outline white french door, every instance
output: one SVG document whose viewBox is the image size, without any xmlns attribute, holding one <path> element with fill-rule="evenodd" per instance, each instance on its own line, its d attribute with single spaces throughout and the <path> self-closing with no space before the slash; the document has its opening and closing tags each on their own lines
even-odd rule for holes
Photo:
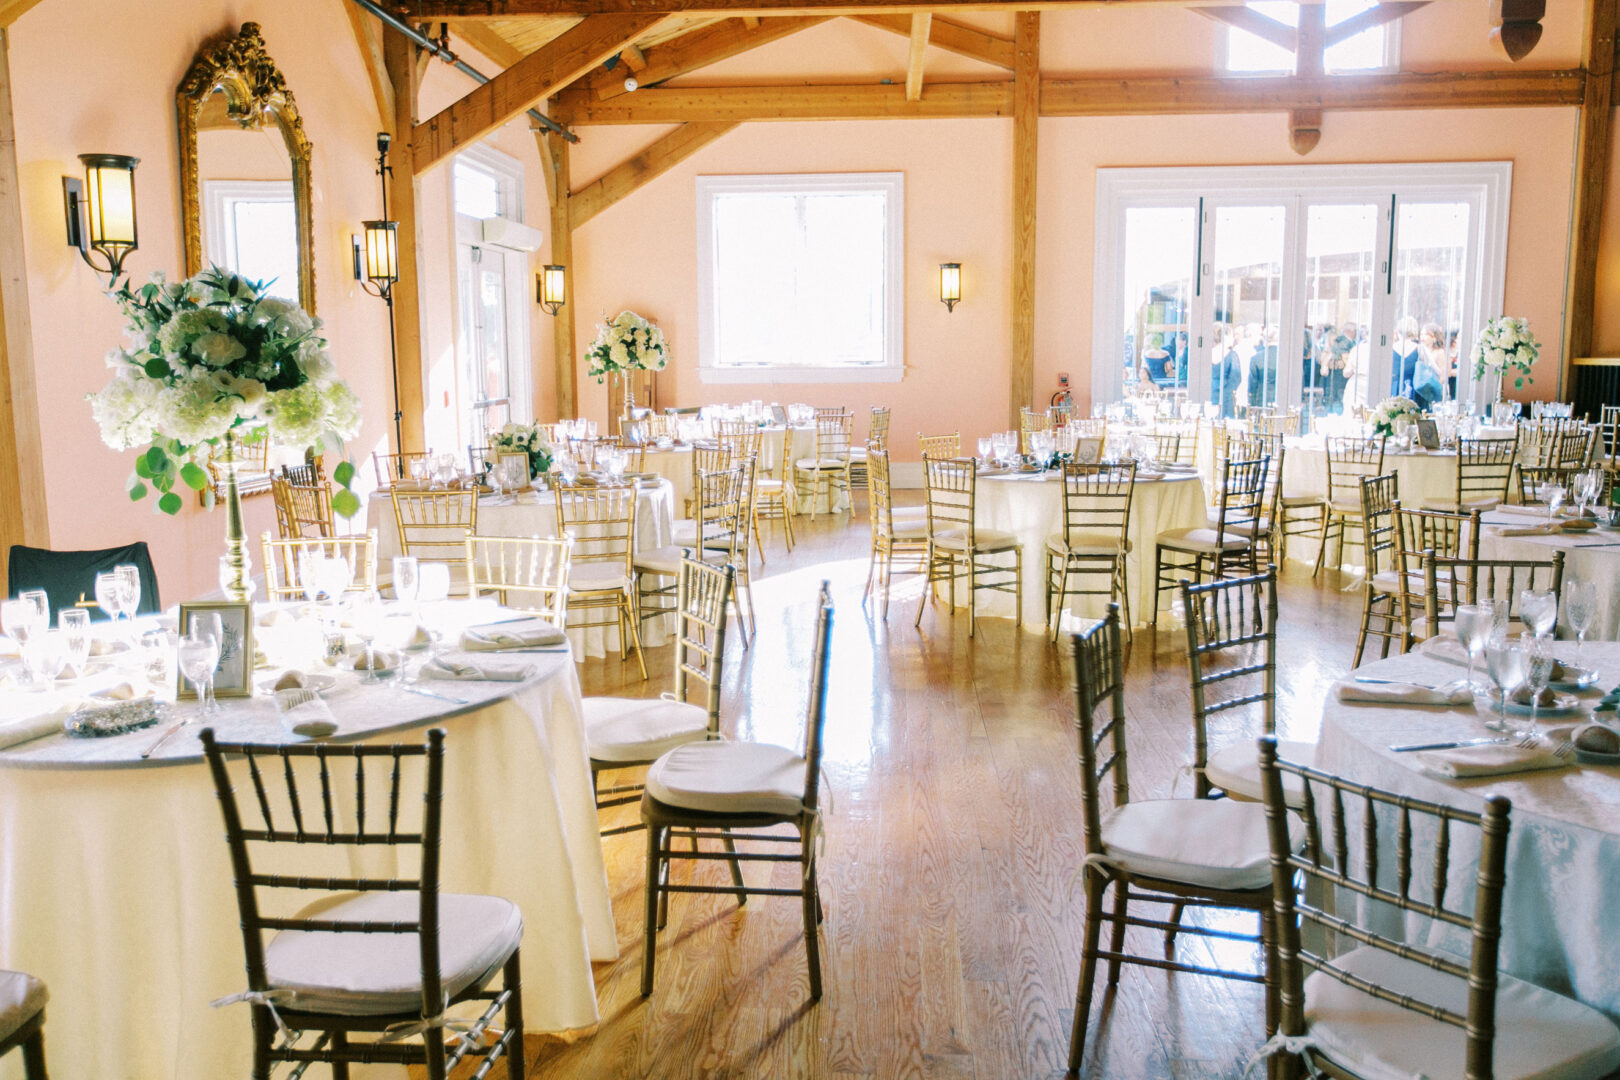
<svg viewBox="0 0 1620 1080">
<path fill-rule="evenodd" d="M 1146 382 L 1187 391 L 1190 401 L 1215 403 L 1225 416 L 1246 405 L 1299 406 L 1311 416 L 1374 404 L 1393 393 L 1425 392 L 1435 399 L 1477 393 L 1465 362 L 1477 326 L 1500 311 L 1510 164 L 1484 164 L 1099 170 L 1094 356 L 1119 359 L 1092 365 L 1093 401 L 1113 401 Z"/>
</svg>

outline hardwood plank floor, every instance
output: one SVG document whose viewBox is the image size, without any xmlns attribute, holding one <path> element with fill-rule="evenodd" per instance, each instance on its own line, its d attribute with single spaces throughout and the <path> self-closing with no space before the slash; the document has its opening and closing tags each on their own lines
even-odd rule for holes
<svg viewBox="0 0 1620 1080">
<path fill-rule="evenodd" d="M 858 497 L 856 514 L 796 520 L 800 545 L 787 557 L 777 532 L 754 584 L 760 634 L 752 649 L 728 648 L 723 714 L 729 736 L 801 747 L 816 585 L 830 579 L 836 608 L 826 744 L 827 836 L 822 862 L 826 992 L 819 1005 L 810 1006 L 798 901 L 756 896 L 741 910 L 731 896 L 675 896 L 660 944 L 655 993 L 639 997 L 645 834 L 609 838 L 606 850 L 621 956 L 595 971 L 603 1021 L 593 1033 L 572 1039 L 529 1038 L 532 1078 L 806 1077 L 821 1080 L 1004 1080 L 1063 1076 L 1079 961 L 1083 901 L 1070 887 L 1083 850 L 1069 668 L 1064 651 L 1002 619 L 984 619 L 970 641 L 965 617 L 934 607 L 912 628 L 920 587 L 902 578 L 886 624 L 861 606 L 868 530 Z M 1236 1078 L 1262 1039 L 1262 1000 L 1257 986 L 1127 967 L 1114 993 L 1097 992 L 1084 1075 L 1114 1078 Z M 1283 577 L 1279 720 L 1284 735 L 1314 736 L 1328 684 L 1349 667 L 1361 595 L 1329 571 L 1318 584 L 1294 563 Z M 1177 771 L 1190 754 L 1191 722 L 1182 633 L 1139 631 L 1128 653 L 1131 778 L 1138 797 L 1191 790 Z M 669 687 L 670 648 L 650 651 L 645 684 L 616 658 L 583 664 L 582 683 L 589 694 L 655 695 Z M 1251 964 L 1254 950 L 1182 938 L 1184 957 Z M 722 882 L 724 865 L 708 862 L 697 873 Z M 784 864 L 775 873 L 788 885 L 797 868 Z"/>
</svg>

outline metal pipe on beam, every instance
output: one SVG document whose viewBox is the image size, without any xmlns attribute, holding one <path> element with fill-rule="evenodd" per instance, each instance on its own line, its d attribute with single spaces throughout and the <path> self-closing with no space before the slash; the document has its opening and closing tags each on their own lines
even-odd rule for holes
<svg viewBox="0 0 1620 1080">
<path fill-rule="evenodd" d="M 447 47 L 423 35 L 407 23 L 371 0 L 351 0 L 358 6 L 398 31 L 414 44 L 426 50 L 432 55 L 448 63 L 481 85 L 489 83 L 491 79 L 460 59 Z M 579 137 L 561 126 L 537 110 L 532 108 L 526 111 L 528 116 L 543 127 L 571 142 L 579 142 Z"/>
</svg>

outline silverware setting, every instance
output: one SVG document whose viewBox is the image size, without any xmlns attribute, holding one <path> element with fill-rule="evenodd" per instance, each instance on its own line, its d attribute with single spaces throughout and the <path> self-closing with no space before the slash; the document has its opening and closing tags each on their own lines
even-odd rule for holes
<svg viewBox="0 0 1620 1080">
<path fill-rule="evenodd" d="M 1503 744 L 1512 741 L 1511 737 L 1499 737 L 1497 738 L 1478 738 L 1465 740 L 1447 741 L 1427 743 L 1390 745 L 1388 748 L 1391 752 L 1402 753 L 1419 751 L 1442 750 L 1477 746 Z"/>
<path fill-rule="evenodd" d="M 149 746 L 139 755 L 142 760 L 146 760 L 172 736 L 189 723 L 189 718 L 182 718 L 167 729 Z"/>
<path fill-rule="evenodd" d="M 1404 679 L 1384 678 L 1362 675 L 1354 676 L 1354 681 L 1358 683 L 1378 685 L 1408 685 L 1415 688 L 1433 691 L 1440 689 L 1440 685 L 1435 685 L 1412 682 Z"/>
<path fill-rule="evenodd" d="M 414 686 L 401 686 L 403 690 L 423 696 L 457 704 L 465 705 L 469 703 L 467 699 L 463 699 L 437 693 Z"/>
</svg>

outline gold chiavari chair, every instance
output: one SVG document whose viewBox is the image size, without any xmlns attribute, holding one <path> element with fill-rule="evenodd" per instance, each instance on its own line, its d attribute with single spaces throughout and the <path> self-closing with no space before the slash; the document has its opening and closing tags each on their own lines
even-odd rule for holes
<svg viewBox="0 0 1620 1080">
<path fill-rule="evenodd" d="M 756 496 L 757 455 L 744 452 L 742 443 L 728 448 L 727 468 L 741 469 L 741 479 L 735 507 L 730 510 L 729 529 L 710 544 L 735 568 L 735 580 L 731 598 L 744 648 L 748 648 L 757 627 L 752 599 L 751 564 L 755 538 L 752 526 Z M 752 446 L 757 448 L 759 441 L 756 433 Z"/>
<path fill-rule="evenodd" d="M 324 482 L 314 485 L 294 483 L 282 475 L 272 476 L 271 487 L 279 533 L 282 538 L 327 537 L 335 535 L 330 488 Z"/>
<path fill-rule="evenodd" d="M 598 468 L 598 453 L 605 448 L 620 448 L 620 439 L 616 436 L 600 436 L 596 438 L 573 439 L 569 441 L 572 453 L 582 471 Z"/>
<path fill-rule="evenodd" d="M 819 792 L 833 612 L 826 581 L 819 594 L 803 755 L 785 747 L 735 740 L 710 740 L 688 743 L 667 752 L 648 769 L 640 815 L 649 833 L 641 993 L 646 998 L 653 990 L 658 931 L 666 924 L 670 893 L 735 894 L 741 905 L 749 895 L 795 895 L 801 897 L 810 999 L 817 1002 L 822 993 L 819 928 L 823 915 L 819 894 L 818 835 L 821 831 Z M 720 835 L 732 876 L 732 886 L 675 884 L 670 869 L 673 860 L 708 860 L 717 854 L 696 850 L 699 839 Z M 742 862 L 799 863 L 798 871 L 789 876 L 794 885 L 746 886 L 739 867 Z M 797 855 L 757 847 L 784 844 L 796 847 Z M 677 851 L 677 840 L 691 840 L 691 852 Z M 737 850 L 734 840 L 750 841 L 749 851 Z M 788 825 L 796 835 L 783 835 L 774 829 Z"/>
<path fill-rule="evenodd" d="M 323 486 L 327 484 L 322 458 L 318 456 L 301 464 L 284 465 L 279 468 L 279 476 L 293 484 L 307 486 Z"/>
<path fill-rule="evenodd" d="M 430 464 L 431 454 L 425 451 L 394 453 L 386 453 L 373 451 L 372 458 L 378 490 L 385 490 L 392 487 L 398 480 L 410 480 L 412 463 L 421 462 L 424 468 Z"/>
<path fill-rule="evenodd" d="M 1318 523 L 1320 499 L 1313 497 L 1290 498 L 1284 495 L 1282 483 L 1287 449 L 1283 434 L 1262 435 L 1235 433 L 1230 438 L 1236 446 L 1237 459 L 1252 460 L 1264 455 L 1268 460 L 1262 514 L 1257 535 L 1257 564 L 1281 564 L 1288 536 L 1312 532 Z"/>
<path fill-rule="evenodd" d="M 1606 468 L 1612 472 L 1620 465 L 1620 405 L 1601 405 L 1596 450 L 1601 456 Z"/>
<path fill-rule="evenodd" d="M 791 552 L 795 541 L 793 532 L 792 517 L 797 496 L 792 483 L 793 471 L 786 459 L 786 440 L 784 439 L 784 454 L 779 456 L 772 467 L 756 464 L 755 492 L 752 516 L 752 525 L 755 541 L 759 546 L 762 565 L 764 560 L 763 539 L 760 529 L 760 521 L 782 520 L 787 550 Z"/>
<path fill-rule="evenodd" d="M 568 578 L 568 629 L 617 628 L 622 663 L 634 647 L 643 679 L 647 679 L 637 608 L 634 538 L 638 503 L 636 487 L 598 487 L 562 486 L 554 492 L 559 536 L 572 536 L 575 542 Z"/>
<path fill-rule="evenodd" d="M 918 438 L 921 455 L 925 458 L 955 458 L 961 456 L 961 441 L 959 431 L 945 435 L 925 436 L 919 431 Z"/>
<path fill-rule="evenodd" d="M 1103 596 L 1107 602 L 1122 603 L 1127 637 L 1132 635 L 1126 566 L 1131 547 L 1128 532 L 1136 469 L 1135 461 L 1063 465 L 1061 472 L 1063 487 L 1063 530 L 1048 537 L 1045 543 L 1045 612 L 1052 642 L 1056 642 L 1067 601 L 1072 596 Z M 1090 587 L 1071 586 L 1071 578 L 1079 578 L 1081 583 L 1096 580 Z"/>
<path fill-rule="evenodd" d="M 1037 411 L 1025 406 L 1020 408 L 1020 452 L 1026 454 L 1032 453 L 1031 435 L 1037 432 L 1049 431 L 1053 430 L 1052 418 L 1044 411 Z"/>
<path fill-rule="evenodd" d="M 1548 560 L 1478 559 L 1448 559 L 1426 551 L 1423 555 L 1425 627 L 1432 636 L 1455 621 L 1457 606 L 1499 601 L 1505 604 L 1511 633 L 1521 629 L 1520 608 L 1522 592 L 1533 590 L 1550 590 L 1556 595 L 1562 595 L 1565 552 L 1556 549 Z"/>
<path fill-rule="evenodd" d="M 1106 437 L 1107 418 L 1089 418 L 1071 417 L 1068 426 L 1079 437 Z"/>
<path fill-rule="evenodd" d="M 1556 466 L 1539 466 L 1519 465 L 1517 471 L 1519 504 L 1528 505 L 1544 502 L 1539 490 L 1544 483 L 1563 487 L 1567 493 L 1574 475 L 1580 470 Z"/>
<path fill-rule="evenodd" d="M 1284 412 L 1274 407 L 1264 409 L 1251 409 L 1246 418 L 1250 433 L 1258 435 L 1289 435 L 1298 433 L 1301 412 L 1300 408 L 1292 408 Z"/>
<path fill-rule="evenodd" d="M 758 497 L 760 462 L 763 446 L 763 436 L 757 425 L 750 423 L 738 431 L 728 431 L 723 428 L 716 437 L 729 465 L 747 460 L 750 464 L 743 508 L 744 535 L 740 543 L 746 561 L 757 549 L 762 565 L 764 561 L 763 546 L 758 534 L 756 513 Z M 748 570 L 739 571 L 739 582 L 742 589 L 751 593 L 751 582 L 743 580 Z"/>
<path fill-rule="evenodd" d="M 745 649 L 754 628 L 750 588 L 739 585 L 744 579 L 747 548 L 740 546 L 747 536 L 748 518 L 744 510 L 753 458 L 732 461 L 728 458 L 717 463 L 721 467 L 699 473 L 695 485 L 696 505 L 689 531 L 680 530 L 673 545 L 637 552 L 633 563 L 638 576 L 638 609 L 642 622 L 675 611 L 676 580 L 664 586 L 653 586 L 648 579 L 652 576 L 678 578 L 680 562 L 691 551 L 702 561 L 734 567 L 734 582 L 729 594 Z"/>
<path fill-rule="evenodd" d="M 446 564 L 450 569 L 453 583 L 459 571 L 465 571 L 466 538 L 476 533 L 479 494 L 476 488 L 441 491 L 403 491 L 396 488 L 390 493 L 395 513 L 400 553 L 416 557 L 421 562 Z"/>
<path fill-rule="evenodd" d="M 1283 759 L 1269 737 L 1259 743 L 1278 935 L 1272 987 L 1281 1005 L 1277 1036 L 1262 1048 L 1262 1057 L 1280 1056 L 1275 1074 L 1290 1080 L 1304 1074 L 1337 1077 L 1465 1077 L 1469 1080 L 1530 1076 L 1596 1080 L 1620 1069 L 1620 1033 L 1613 1021 L 1587 1005 L 1499 972 L 1503 901 L 1508 889 L 1510 802 L 1500 795 L 1486 795 L 1481 811 L 1424 801 Z M 1296 804 L 1284 799 L 1289 782 L 1301 784 L 1309 795 Z M 1421 934 L 1398 932 L 1417 923 L 1430 929 Z M 1439 929 L 1456 941 L 1439 947 Z"/>
<path fill-rule="evenodd" d="M 1352 528 L 1359 529 L 1361 508 L 1360 480 L 1383 473 L 1385 442 L 1383 435 L 1370 438 L 1348 437 L 1331 437 L 1326 440 L 1327 500 L 1321 523 L 1318 554 L 1313 571 L 1313 577 L 1319 574 L 1324 564 L 1326 551 L 1331 538 L 1336 536 L 1338 540 L 1336 568 L 1342 572 L 1346 542 Z"/>
<path fill-rule="evenodd" d="M 1167 430 L 1156 430 L 1146 437 L 1152 440 L 1155 450 L 1155 458 L 1159 463 L 1176 462 L 1180 459 L 1181 434 L 1179 430 L 1169 429 Z"/>
<path fill-rule="evenodd" d="M 1172 460 L 1179 465 L 1197 466 L 1203 426 L 1200 421 L 1194 420 L 1180 423 L 1176 429 L 1180 436 L 1177 456 Z"/>
<path fill-rule="evenodd" d="M 1471 509 L 1487 510 L 1507 501 L 1508 491 L 1518 454 L 1517 436 L 1505 438 L 1459 439 L 1457 450 L 1457 477 L 1454 497 L 1425 499 L 1423 506 L 1427 509 L 1466 512 Z"/>
<path fill-rule="evenodd" d="M 679 559 L 674 612 L 677 620 L 672 693 L 653 698 L 585 697 L 583 717 L 597 811 L 640 801 L 644 785 L 635 782 L 603 788 L 599 780 L 604 772 L 649 766 L 667 751 L 690 742 L 720 738 L 720 712 L 727 615 L 733 581 L 733 568 L 693 558 L 688 553 Z M 638 819 L 637 824 L 600 829 L 603 836 L 618 835 L 644 827 Z M 700 687 L 703 695 L 697 702 L 692 699 Z"/>
<path fill-rule="evenodd" d="M 1252 575 L 1258 572 L 1257 539 L 1262 532 L 1269 458 L 1263 457 L 1246 461 L 1228 460 L 1224 467 L 1217 514 L 1213 525 L 1167 531 L 1156 536 L 1154 609 L 1149 623 L 1156 628 L 1161 595 L 1167 588 L 1173 592 L 1190 572 L 1194 584 L 1238 570 Z"/>
<path fill-rule="evenodd" d="M 887 618 L 892 577 L 897 561 L 904 572 L 925 573 L 927 569 L 927 522 L 914 516 L 896 517 L 892 501 L 888 451 L 875 444 L 868 444 L 868 458 L 870 489 L 869 515 L 871 530 L 871 547 L 868 576 L 863 594 L 863 604 L 875 586 L 882 592 L 882 619 Z"/>
<path fill-rule="evenodd" d="M 377 589 L 378 533 L 375 527 L 362 534 L 325 538 L 273 538 L 267 530 L 261 534 L 267 601 L 295 601 L 307 599 L 300 562 L 309 553 L 317 553 L 324 557 L 342 559 L 350 568 L 350 577 L 346 592 L 369 593 Z"/>
<path fill-rule="evenodd" d="M 567 625 L 568 578 L 574 542 L 573 537 L 499 537 L 470 535 L 465 539 L 469 596 L 475 599 L 492 592 L 503 606 L 535 613 L 560 629 Z"/>
<path fill-rule="evenodd" d="M 890 408 L 873 405 L 870 409 L 869 426 L 867 444 L 862 446 L 852 446 L 850 453 L 850 480 L 852 487 L 868 488 L 867 464 L 869 446 L 875 442 L 880 448 L 886 448 L 890 417 Z"/>
<path fill-rule="evenodd" d="M 1391 643 L 1405 640 L 1407 632 L 1403 622 L 1397 566 L 1399 559 L 1399 528 L 1396 518 L 1396 509 L 1399 505 L 1399 475 L 1394 473 L 1361 479 L 1362 509 L 1361 520 L 1367 571 L 1363 580 L 1364 604 L 1352 667 L 1360 667 L 1369 635 L 1382 639 L 1381 656 L 1388 657 Z"/>
<path fill-rule="evenodd" d="M 949 599 L 952 610 L 956 607 L 956 579 L 964 573 L 968 577 L 970 638 L 976 633 L 976 596 L 980 590 L 1011 592 L 1015 600 L 1015 625 L 1022 617 L 1022 550 L 1014 533 L 976 527 L 976 467 L 972 458 L 946 459 L 924 458 L 924 468 L 927 503 L 927 576 L 914 625 L 919 626 L 936 582 L 949 581 Z M 1010 567 L 994 560 L 1009 554 L 1014 558 Z"/>
<path fill-rule="evenodd" d="M 1423 562 L 1424 553 L 1431 552 L 1443 558 L 1478 560 L 1481 535 L 1481 511 L 1477 508 L 1466 513 L 1406 509 L 1398 500 L 1394 505 L 1396 533 L 1396 563 L 1393 573 L 1380 572 L 1378 586 L 1386 591 L 1394 587 L 1398 592 L 1399 615 L 1403 633 L 1400 650 L 1407 653 L 1416 641 L 1426 639 L 1432 633 L 1423 614 L 1426 585 Z M 1439 580 L 1441 605 L 1451 608 L 1449 571 L 1442 571 Z"/>
<path fill-rule="evenodd" d="M 1124 681 L 1118 607 L 1112 604 L 1104 621 L 1072 637 L 1076 672 L 1076 697 L 1085 856 L 1079 872 L 1085 896 L 1085 926 L 1068 1064 L 1071 1075 L 1081 1069 L 1099 961 L 1106 961 L 1108 986 L 1116 986 L 1123 963 L 1267 985 L 1265 973 L 1275 961 L 1275 939 L 1266 816 L 1260 804 L 1226 799 L 1133 799 L 1129 782 Z M 1176 960 L 1168 941 L 1164 957 L 1125 952 L 1127 925 L 1173 930 L 1175 922 L 1132 914 L 1143 905 L 1167 905 L 1173 914 L 1185 906 L 1254 914 L 1260 923 L 1259 937 L 1189 924 L 1181 932 L 1218 939 L 1257 940 L 1265 952 L 1265 966 L 1253 973 Z M 1266 1034 L 1275 1030 L 1279 1006 L 1268 985 L 1266 996 Z M 1103 923 L 1110 926 L 1110 946 L 1101 947 Z M 1104 811 L 1104 782 L 1111 789 L 1112 805 Z"/>
<path fill-rule="evenodd" d="M 646 419 L 648 438 L 654 441 L 663 438 L 675 439 L 676 432 L 674 416 L 654 413 L 649 415 Z"/>
<path fill-rule="evenodd" d="M 816 420 L 839 418 L 850 414 L 847 406 L 840 405 L 836 406 L 822 406 L 814 407 L 814 415 Z"/>
<path fill-rule="evenodd" d="M 817 516 L 824 501 L 830 512 L 836 501 L 835 493 L 839 486 L 847 493 L 850 487 L 849 470 L 853 417 L 846 413 L 817 418 L 816 423 L 814 456 L 795 462 L 795 487 L 802 491 L 809 485 L 813 518 Z"/>
</svg>

